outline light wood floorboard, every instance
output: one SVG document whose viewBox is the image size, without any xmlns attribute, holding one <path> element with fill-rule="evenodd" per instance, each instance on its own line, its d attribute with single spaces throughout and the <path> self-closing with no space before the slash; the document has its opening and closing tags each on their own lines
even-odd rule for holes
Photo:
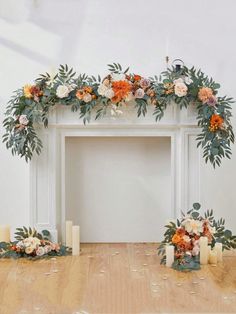
<svg viewBox="0 0 236 314">
<path fill-rule="evenodd" d="M 224 261 L 216 267 L 209 265 L 205 266 L 199 271 L 188 273 L 180 273 L 160 265 L 156 250 L 157 244 L 146 243 L 142 244 L 129 244 L 82 244 L 82 253 L 80 257 L 71 256 L 52 259 L 34 261 L 20 260 L 0 260 L 0 314 L 32 314 L 36 313 L 51 314 L 101 313 L 106 314 L 132 314 L 137 313 L 141 314 L 164 313 L 236 313 L 236 252 L 227 252 L 224 257 Z"/>
</svg>

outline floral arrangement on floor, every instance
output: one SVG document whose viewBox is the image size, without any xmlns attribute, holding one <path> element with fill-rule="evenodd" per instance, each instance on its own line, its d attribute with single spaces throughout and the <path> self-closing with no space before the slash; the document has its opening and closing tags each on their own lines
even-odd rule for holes
<svg viewBox="0 0 236 314">
<path fill-rule="evenodd" d="M 57 243 L 53 243 L 50 239 L 50 232 L 46 230 L 43 230 L 42 233 L 37 232 L 35 229 L 23 227 L 24 228 L 17 228 L 15 235 L 16 241 L 8 243 L 6 242 L 0 242 L 0 258 L 19 258 L 23 257 L 27 258 L 34 259 L 42 258 L 51 256 L 62 256 L 66 255 L 70 253 L 69 249 L 64 246 Z"/>
<path fill-rule="evenodd" d="M 161 264 L 165 264 L 166 260 L 165 249 L 166 245 L 170 244 L 174 246 L 174 262 L 172 266 L 175 269 L 179 270 L 200 269 L 199 257 L 200 247 L 199 239 L 203 236 L 208 238 L 208 244 L 213 248 L 216 242 L 222 243 L 223 249 L 228 250 L 236 248 L 236 235 L 232 235 L 231 231 L 225 228 L 225 219 L 216 220 L 213 215 L 213 210 L 207 210 L 203 216 L 198 212 L 201 206 L 199 203 L 194 203 L 192 208 L 185 215 L 182 211 L 182 217 L 175 222 L 171 221 L 165 226 L 166 230 L 164 234 L 164 239 L 158 248 L 158 255 L 162 255 Z"/>
<path fill-rule="evenodd" d="M 6 117 L 3 123 L 6 131 L 3 137 L 3 141 L 11 152 L 25 158 L 26 161 L 30 160 L 34 152 L 40 154 L 42 147 L 42 141 L 38 138 L 35 128 L 35 124 L 44 122 L 44 127 L 48 127 L 48 115 L 51 108 L 58 104 L 72 107 L 71 111 L 78 111 L 85 124 L 90 121 L 92 113 L 95 112 L 95 119 L 99 119 L 105 116 L 108 111 L 113 115 L 118 116 L 122 114 L 122 107 L 133 105 L 137 108 L 137 116 L 146 115 L 148 107 L 153 108 L 153 113 L 157 121 L 163 117 L 166 107 L 173 103 L 182 108 L 192 104 L 196 107 L 198 112 L 197 121 L 201 131 L 197 138 L 198 146 L 202 147 L 205 161 L 219 166 L 223 157 L 230 158 L 231 154 L 230 144 L 234 142 L 234 136 L 230 120 L 232 98 L 217 96 L 220 85 L 200 71 L 194 68 L 190 69 L 184 66 L 177 70 L 174 66 L 161 74 L 163 76 L 146 78 L 138 74 L 128 73 L 129 68 L 123 70 L 120 64 L 113 63 L 108 65 L 110 73 L 101 80 L 101 76 L 96 77 L 83 74 L 77 76 L 73 69 L 63 65 L 59 67 L 58 73 L 52 76 L 47 73 L 39 76 L 33 85 L 26 85 L 15 92 L 8 104 L 6 112 Z"/>
</svg>

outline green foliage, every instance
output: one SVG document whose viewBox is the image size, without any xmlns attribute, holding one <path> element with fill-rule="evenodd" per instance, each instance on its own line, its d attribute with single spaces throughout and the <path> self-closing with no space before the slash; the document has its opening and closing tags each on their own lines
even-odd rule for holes
<svg viewBox="0 0 236 314">
<path fill-rule="evenodd" d="M 172 244 L 177 251 L 177 246 L 172 243 L 172 238 L 176 232 L 177 228 L 181 227 L 183 221 L 188 218 L 200 221 L 208 221 L 211 227 L 215 229 L 215 231 L 212 236 L 211 247 L 213 248 L 216 242 L 222 243 L 223 250 L 228 250 L 236 248 L 236 235 L 233 235 L 231 230 L 225 229 L 225 219 L 221 218 L 217 221 L 214 217 L 212 209 L 208 210 L 202 215 L 200 213 L 201 205 L 198 203 L 194 203 L 191 209 L 188 210 L 187 213 L 181 212 L 181 218 L 176 220 L 176 223 L 172 222 L 172 221 L 165 225 L 166 230 L 164 234 L 164 239 L 160 244 L 158 248 L 158 255 L 162 256 L 160 264 L 165 264 L 166 261 L 165 250 L 166 245 Z M 182 271 L 199 269 L 199 264 L 198 257 L 190 257 L 186 255 L 174 260 L 173 268 Z"/>
<path fill-rule="evenodd" d="M 41 240 L 41 239 L 48 240 L 50 236 L 50 232 L 46 230 L 43 230 L 42 233 L 37 232 L 37 230 L 31 227 L 27 228 L 24 226 L 21 228 L 16 228 L 15 236 L 16 240 L 21 241 L 29 237 L 36 237 Z"/>
<path fill-rule="evenodd" d="M 99 94 L 98 89 L 102 81 L 101 77 L 89 76 L 85 74 L 80 74 L 77 76 L 73 68 L 69 68 L 68 65 L 60 65 L 58 72 L 53 77 L 47 73 L 41 74 L 35 81 L 35 86 L 43 93 L 29 98 L 25 97 L 23 88 L 15 91 L 7 106 L 6 113 L 6 117 L 3 122 L 6 132 L 3 136 L 3 141 L 8 149 L 10 149 L 13 155 L 18 155 L 25 158 L 27 162 L 32 158 L 34 153 L 40 154 L 42 149 L 42 143 L 37 134 L 36 129 L 38 124 L 48 127 L 48 116 L 51 109 L 57 104 L 69 106 L 73 112 L 79 112 L 79 116 L 85 124 L 90 122 L 93 112 L 95 119 L 101 119 L 107 114 L 108 108 L 111 104 L 111 100 Z M 156 76 L 150 79 L 150 85 L 148 89 L 152 96 L 145 91 L 145 97 L 134 99 L 138 117 L 146 115 L 150 103 L 155 105 L 153 114 L 157 122 L 162 119 L 168 106 L 174 103 L 180 108 L 187 108 L 191 103 L 195 106 L 198 112 L 197 117 L 198 125 L 201 130 L 197 138 L 197 146 L 202 148 L 204 161 L 212 163 L 213 167 L 220 166 L 222 158 L 231 158 L 231 144 L 234 143 L 234 135 L 232 126 L 230 121 L 231 115 L 231 106 L 234 101 L 228 97 L 217 97 L 217 102 L 215 106 L 209 106 L 201 102 L 198 98 L 198 92 L 201 87 L 208 87 L 212 89 L 214 95 L 217 95 L 220 85 L 206 75 L 199 69 L 183 67 L 177 72 L 174 67 L 163 72 L 160 77 Z M 189 79 L 187 94 L 181 97 L 177 96 L 174 91 L 173 84 L 175 79 Z M 81 89 L 90 86 L 94 97 L 90 101 L 86 102 L 82 99 L 76 98 L 76 92 Z M 210 119 L 213 114 L 220 115 L 224 121 L 224 127 L 213 131 L 210 130 Z M 119 63 L 108 64 L 108 68 L 111 74 L 128 74 L 129 68 L 123 69 Z M 60 98 L 57 95 L 57 89 L 61 84 L 71 88 L 67 96 Z M 27 125 L 22 127 L 19 123 L 19 117 L 24 114 L 29 121 Z M 166 84 L 172 85 L 172 89 L 167 90 Z M 122 100 L 117 106 L 122 106 Z M 132 77 L 133 73 L 128 76 Z"/>
</svg>

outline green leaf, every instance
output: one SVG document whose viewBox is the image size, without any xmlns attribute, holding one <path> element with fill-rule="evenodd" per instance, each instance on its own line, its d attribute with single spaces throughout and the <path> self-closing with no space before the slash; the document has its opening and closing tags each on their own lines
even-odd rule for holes
<svg viewBox="0 0 236 314">
<path fill-rule="evenodd" d="M 195 210 L 199 210 L 201 207 L 202 206 L 198 203 L 194 203 L 193 206 L 193 207 Z"/>
</svg>

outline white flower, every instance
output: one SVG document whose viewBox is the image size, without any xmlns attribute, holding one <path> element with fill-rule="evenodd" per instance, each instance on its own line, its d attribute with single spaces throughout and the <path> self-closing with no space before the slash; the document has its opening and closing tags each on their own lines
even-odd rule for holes
<svg viewBox="0 0 236 314">
<path fill-rule="evenodd" d="M 104 96 L 110 99 L 114 97 L 114 92 L 112 88 L 108 88 L 105 92 Z"/>
<path fill-rule="evenodd" d="M 37 248 L 36 253 L 37 256 L 43 256 L 45 254 L 45 250 L 44 247 L 41 246 Z"/>
<path fill-rule="evenodd" d="M 126 76 L 125 78 L 125 74 L 121 73 L 112 73 L 111 76 L 113 81 L 120 81 L 125 80 Z"/>
<path fill-rule="evenodd" d="M 34 249 L 36 249 L 41 243 L 39 239 L 35 237 L 29 237 L 23 240 L 23 242 L 25 247 L 30 247 Z"/>
<path fill-rule="evenodd" d="M 203 230 L 203 223 L 201 221 L 192 219 L 187 219 L 183 221 L 182 224 L 187 232 L 191 234 L 194 234 L 199 235 Z"/>
<path fill-rule="evenodd" d="M 100 84 L 98 88 L 98 94 L 102 96 L 105 96 L 105 94 L 109 88 L 110 87 L 105 86 L 107 85 L 101 84 Z"/>
<path fill-rule="evenodd" d="M 28 117 L 27 119 L 27 115 L 20 115 L 19 119 L 19 123 L 22 125 L 27 126 L 29 122 Z"/>
<path fill-rule="evenodd" d="M 140 85 L 142 88 L 146 88 L 150 86 L 150 80 L 145 78 L 142 78 L 140 81 Z"/>
<path fill-rule="evenodd" d="M 92 99 L 92 98 L 91 94 L 87 93 L 83 96 L 83 101 L 87 103 L 91 101 Z"/>
<path fill-rule="evenodd" d="M 179 83 L 184 83 L 184 82 L 183 78 L 179 78 L 173 81 L 173 82 L 175 85 Z"/>
<path fill-rule="evenodd" d="M 175 89 L 174 87 L 175 93 L 178 97 L 182 97 L 186 95 L 187 93 L 188 88 L 187 88 L 186 84 L 181 82 L 177 82 L 176 84 L 175 82 Z"/>
<path fill-rule="evenodd" d="M 134 96 L 132 92 L 129 92 L 127 96 L 125 97 L 125 101 L 128 102 L 133 100 L 134 98 Z"/>
<path fill-rule="evenodd" d="M 34 249 L 33 247 L 29 246 L 25 248 L 25 252 L 26 254 L 30 254 L 33 253 Z"/>
<path fill-rule="evenodd" d="M 187 75 L 184 79 L 184 82 L 188 85 L 189 85 L 194 81 L 189 77 Z"/>
<path fill-rule="evenodd" d="M 144 94 L 145 94 L 143 89 L 141 88 L 140 88 L 136 90 L 135 93 L 135 98 L 143 98 Z"/>
<path fill-rule="evenodd" d="M 56 93 L 57 97 L 62 98 L 68 97 L 68 96 L 70 92 L 70 88 L 66 85 L 59 85 L 57 88 Z"/>
</svg>

